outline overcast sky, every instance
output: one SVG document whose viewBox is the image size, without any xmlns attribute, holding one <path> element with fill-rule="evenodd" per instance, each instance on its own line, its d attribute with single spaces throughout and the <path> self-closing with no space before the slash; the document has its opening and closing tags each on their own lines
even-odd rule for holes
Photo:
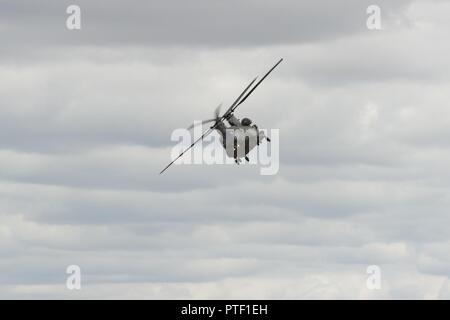
<svg viewBox="0 0 450 320">
<path fill-rule="evenodd" d="M 94 1 L 0 0 L 0 298 L 220 298 L 305 299 L 450 298 L 450 169 L 450 59 L 450 1 L 400 0 L 297 1 L 293 0 Z M 170 160 L 172 131 L 211 116 L 218 103 L 230 104 L 250 80 L 263 73 L 282 57 L 286 60 L 236 112 L 237 117 L 251 117 L 261 128 L 280 129 L 280 171 L 274 176 L 261 176 L 258 166 L 214 165 L 174 165 L 163 175 L 157 174 Z M 75 264 L 82 268 L 82 291 L 66 289 L 66 266 Z M 80 5 L 82 30 L 66 29 L 66 8 L 71 4 Z M 366 267 L 378 264 L 382 273 L 382 290 L 368 290 Z M 368 30 L 366 8 L 373 3 L 381 8 L 382 30 Z"/>
</svg>

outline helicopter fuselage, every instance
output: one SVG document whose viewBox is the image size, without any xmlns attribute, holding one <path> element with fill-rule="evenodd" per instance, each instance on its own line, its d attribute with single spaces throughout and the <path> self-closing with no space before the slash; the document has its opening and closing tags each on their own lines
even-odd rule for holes
<svg viewBox="0 0 450 320">
<path fill-rule="evenodd" d="M 243 125 L 241 121 L 232 115 L 225 120 L 229 123 L 229 127 L 223 122 L 217 123 L 216 130 L 220 133 L 222 145 L 226 151 L 227 156 L 235 159 L 239 163 L 241 158 L 245 158 L 248 162 L 247 154 L 254 148 L 259 145 L 262 140 L 266 138 L 264 132 L 258 129 L 258 127 L 254 124 L 252 125 L 250 119 L 250 125 Z"/>
</svg>

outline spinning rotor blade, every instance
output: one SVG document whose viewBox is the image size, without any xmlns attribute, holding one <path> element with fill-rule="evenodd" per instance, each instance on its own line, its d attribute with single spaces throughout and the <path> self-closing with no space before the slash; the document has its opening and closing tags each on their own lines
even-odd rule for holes
<svg viewBox="0 0 450 320">
<path fill-rule="evenodd" d="M 222 103 L 217 106 L 219 107 L 216 107 L 215 111 L 214 115 L 215 113 L 215 117 L 217 120 L 220 116 L 220 112 L 222 105 Z"/>
<path fill-rule="evenodd" d="M 166 170 L 177 160 L 184 154 L 193 147 L 196 143 L 200 141 L 206 136 L 212 132 L 214 130 L 213 127 L 209 129 L 208 129 L 202 136 L 193 143 L 186 149 L 176 158 L 165 167 L 160 173 L 161 174 Z"/>
<path fill-rule="evenodd" d="M 222 104 L 221 102 L 216 108 L 215 111 L 214 116 L 215 114 L 215 118 L 201 121 L 202 122 L 192 124 L 191 126 L 186 129 L 189 130 L 196 126 L 197 125 L 202 125 L 206 123 L 217 121 L 219 118 L 220 111 Z"/>
<path fill-rule="evenodd" d="M 206 123 L 213 122 L 214 122 L 218 119 L 216 118 L 212 119 L 211 119 L 200 121 L 202 122 L 197 122 L 188 127 L 187 130 L 189 130 L 193 128 L 198 125 L 202 125 Z"/>
<path fill-rule="evenodd" d="M 257 79 L 257 76 L 245 89 L 234 102 L 224 114 L 221 118 L 221 120 L 225 119 L 226 116 L 231 113 L 233 109 L 240 100 L 242 97 L 248 90 L 253 84 Z"/>
<path fill-rule="evenodd" d="M 250 95 L 262 82 L 283 60 L 283 58 L 281 58 L 258 82 L 245 96 L 241 101 L 227 111 L 227 112 L 229 111 L 231 113 L 248 98 Z"/>
</svg>

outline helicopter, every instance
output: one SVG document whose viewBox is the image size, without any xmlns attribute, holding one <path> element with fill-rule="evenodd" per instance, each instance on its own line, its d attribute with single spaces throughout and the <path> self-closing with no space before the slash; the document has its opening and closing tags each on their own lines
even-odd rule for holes
<svg viewBox="0 0 450 320">
<path fill-rule="evenodd" d="M 254 91 L 265 79 L 283 60 L 282 58 L 257 82 L 258 77 L 254 78 L 250 83 L 226 111 L 221 117 L 220 115 L 221 103 L 215 110 L 215 116 L 214 118 L 195 123 L 188 128 L 189 130 L 193 128 L 197 125 L 202 125 L 214 122 L 214 124 L 186 149 L 181 153 L 160 172 L 160 175 L 165 171 L 197 143 L 216 130 L 220 135 L 220 140 L 222 145 L 226 151 L 227 156 L 234 159 L 236 164 L 240 164 L 243 157 L 248 163 L 249 159 L 247 155 L 250 151 L 261 143 L 264 139 L 270 143 L 270 138 L 266 137 L 263 131 L 258 129 L 257 124 L 252 124 L 252 120 L 248 118 L 244 118 L 241 120 L 234 116 L 234 112 Z"/>
</svg>

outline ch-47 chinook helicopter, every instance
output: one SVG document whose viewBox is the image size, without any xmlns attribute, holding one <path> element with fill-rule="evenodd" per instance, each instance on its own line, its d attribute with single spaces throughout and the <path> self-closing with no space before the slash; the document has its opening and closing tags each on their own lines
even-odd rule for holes
<svg viewBox="0 0 450 320">
<path fill-rule="evenodd" d="M 160 173 L 161 174 L 166 170 L 197 143 L 215 130 L 219 132 L 222 145 L 226 151 L 228 157 L 234 158 L 236 163 L 239 165 L 244 157 L 246 161 L 250 161 L 247 155 L 253 148 L 261 143 L 265 139 L 270 142 L 269 138 L 265 136 L 264 132 L 259 129 L 249 118 L 244 118 L 240 120 L 234 116 L 235 109 L 243 103 L 272 71 L 284 60 L 280 59 L 253 87 L 258 77 L 252 80 L 250 83 L 233 103 L 221 117 L 220 114 L 220 104 L 215 111 L 215 118 L 202 121 L 191 126 L 187 129 L 190 129 L 197 125 L 214 122 L 214 124 L 176 158 L 165 167 Z M 225 121 L 230 125 L 226 125 Z"/>
</svg>

